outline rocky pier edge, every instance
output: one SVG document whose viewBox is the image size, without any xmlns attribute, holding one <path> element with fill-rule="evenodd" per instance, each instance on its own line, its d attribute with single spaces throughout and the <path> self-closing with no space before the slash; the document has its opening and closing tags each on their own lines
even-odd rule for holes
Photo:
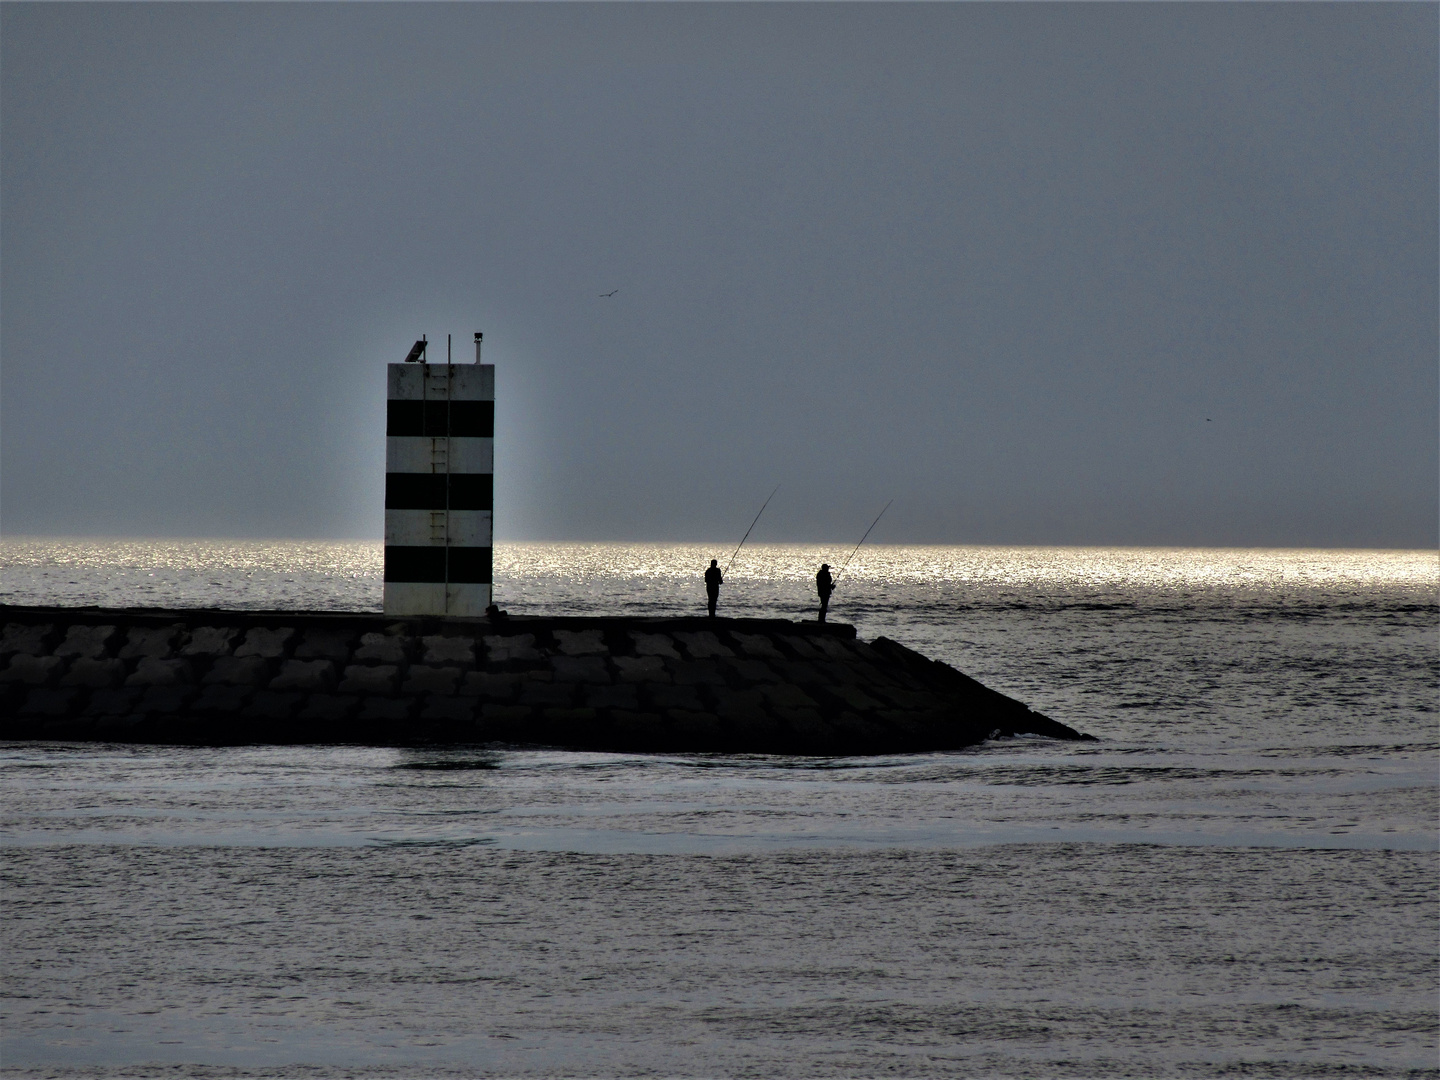
<svg viewBox="0 0 1440 1080">
<path fill-rule="evenodd" d="M 306 743 L 392 745 L 495 743 L 603 751 L 760 753 L 838 756 L 940 751 L 972 746 L 989 738 L 1031 734 L 1075 741 L 1093 738 L 1039 714 L 953 669 L 883 637 L 869 643 L 857 639 L 853 626 L 758 619 L 555 617 L 512 616 L 500 621 L 393 617 L 372 613 L 0 607 L 0 739 L 217 745 Z"/>
</svg>

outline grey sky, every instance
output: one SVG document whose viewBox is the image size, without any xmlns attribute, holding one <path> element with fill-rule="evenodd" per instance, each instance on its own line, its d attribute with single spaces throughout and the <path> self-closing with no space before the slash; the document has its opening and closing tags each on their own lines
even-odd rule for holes
<svg viewBox="0 0 1440 1080">
<path fill-rule="evenodd" d="M 894 497 L 876 541 L 1432 546 L 1438 543 L 1437 5 L 5 5 L 1 11 L 0 292 L 0 526 L 4 532 L 379 537 L 382 528 L 384 372 L 423 331 L 468 359 L 477 327 L 497 368 L 497 531 L 499 538 L 736 539 L 774 484 L 783 485 L 755 540 L 849 538 Z"/>
</svg>

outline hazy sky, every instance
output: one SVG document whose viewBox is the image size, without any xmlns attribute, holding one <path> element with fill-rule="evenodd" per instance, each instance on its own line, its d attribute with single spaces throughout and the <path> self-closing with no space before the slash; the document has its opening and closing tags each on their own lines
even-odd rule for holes
<svg viewBox="0 0 1440 1080">
<path fill-rule="evenodd" d="M 0 391 L 0 528 L 6 533 L 379 537 L 382 530 L 384 371 L 423 332 L 469 360 L 477 328 L 497 369 L 497 534 L 502 539 L 737 539 L 774 484 L 782 487 L 754 539 L 855 539 L 888 498 L 896 501 L 873 539 L 886 542 L 1432 546 L 1440 542 L 1437 322 L 1437 5 L 107 5 L 10 3 L 0 11 Z"/>
</svg>

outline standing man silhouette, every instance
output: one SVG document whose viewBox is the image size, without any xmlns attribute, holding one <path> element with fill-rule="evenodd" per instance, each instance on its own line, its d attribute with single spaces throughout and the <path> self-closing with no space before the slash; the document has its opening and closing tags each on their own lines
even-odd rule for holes
<svg viewBox="0 0 1440 1080">
<path fill-rule="evenodd" d="M 720 587 L 723 583 L 722 575 L 716 560 L 712 559 L 709 567 L 704 574 L 704 578 L 708 601 L 708 614 L 711 618 L 715 617 Z"/>
<path fill-rule="evenodd" d="M 825 623 L 830 597 L 835 587 L 830 573 L 828 564 L 822 564 L 816 576 L 816 585 L 820 603 L 818 622 Z"/>
</svg>

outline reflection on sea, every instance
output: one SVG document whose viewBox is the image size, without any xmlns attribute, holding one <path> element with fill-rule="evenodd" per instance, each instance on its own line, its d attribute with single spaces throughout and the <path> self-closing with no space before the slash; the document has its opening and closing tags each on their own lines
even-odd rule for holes
<svg viewBox="0 0 1440 1080">
<path fill-rule="evenodd" d="M 157 846 L 324 847 L 493 845 L 514 850 L 634 854 L 731 854 L 819 848 L 955 848 L 1055 841 L 1436 851 L 1433 744 L 1358 748 L 1310 747 L 1254 752 L 1164 751 L 1132 744 L 1079 747 L 1036 738 L 993 742 L 964 753 L 847 759 L 627 755 L 469 748 L 396 749 L 329 747 L 229 748 L 72 747 L 14 744 L 0 754 L 7 809 L 0 821 L 0 845 L 115 844 Z"/>
<path fill-rule="evenodd" d="M 1440 586 L 1440 555 L 1421 551 L 877 545 L 862 548 L 845 571 L 835 607 L 863 611 L 886 603 L 947 597 L 969 604 L 1153 599 L 1248 598 L 1301 601 L 1312 596 L 1372 598 L 1382 594 L 1434 603 Z M 67 539 L 10 537 L 0 540 L 0 603 L 120 606 L 222 606 L 250 609 L 379 610 L 383 561 L 379 542 L 220 540 Z M 707 544 L 571 543 L 509 543 L 495 548 L 496 597 L 516 609 L 541 613 L 603 613 L 680 614 L 704 609 L 698 577 L 710 558 L 727 559 L 728 543 Z M 843 566 L 849 545 L 749 544 L 739 553 L 727 577 L 723 603 L 732 614 L 792 617 L 811 609 L 814 572 L 821 562 Z"/>
</svg>

